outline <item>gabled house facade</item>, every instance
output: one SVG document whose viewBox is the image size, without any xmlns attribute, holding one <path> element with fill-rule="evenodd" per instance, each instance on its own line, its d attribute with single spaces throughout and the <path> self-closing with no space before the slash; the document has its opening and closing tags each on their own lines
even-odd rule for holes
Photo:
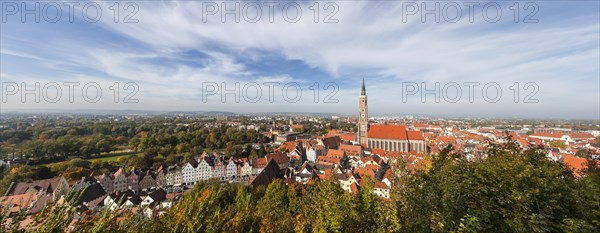
<svg viewBox="0 0 600 233">
<path fill-rule="evenodd" d="M 102 175 L 98 177 L 98 182 L 102 187 L 106 193 L 112 193 L 114 189 L 113 185 L 113 181 L 111 175 L 106 174 L 102 174 Z"/>
<path fill-rule="evenodd" d="M 124 173 L 125 173 L 123 168 L 119 168 L 113 175 L 114 179 L 113 180 L 113 188 L 115 192 L 124 192 L 128 187 L 127 182 L 127 178 Z"/>
<path fill-rule="evenodd" d="M 127 179 L 127 183 L 128 189 L 133 191 L 136 192 L 139 190 L 139 172 L 134 168 L 133 167 L 129 173 L 128 172 Z"/>
<path fill-rule="evenodd" d="M 154 174 L 149 171 L 146 172 L 141 174 L 143 174 L 139 183 L 139 189 L 142 191 L 146 191 L 157 187 L 157 183 L 154 177 L 153 176 Z"/>
<path fill-rule="evenodd" d="M 182 181 L 184 185 L 191 185 L 195 184 L 196 180 L 196 163 L 194 159 L 193 161 L 195 162 L 188 162 L 182 169 Z"/>
<path fill-rule="evenodd" d="M 219 157 L 215 157 L 214 164 L 212 172 L 212 178 L 219 180 L 223 180 L 225 176 L 225 166 Z"/>
<path fill-rule="evenodd" d="M 231 158 L 227 164 L 226 169 L 226 179 L 228 180 L 232 180 L 236 178 L 237 176 L 237 165 L 232 158 Z"/>
<path fill-rule="evenodd" d="M 210 158 L 205 157 L 201 157 L 198 165 L 196 168 L 196 177 L 198 181 L 203 181 L 208 180 L 212 178 L 212 168 L 208 162 L 207 160 Z"/>
</svg>

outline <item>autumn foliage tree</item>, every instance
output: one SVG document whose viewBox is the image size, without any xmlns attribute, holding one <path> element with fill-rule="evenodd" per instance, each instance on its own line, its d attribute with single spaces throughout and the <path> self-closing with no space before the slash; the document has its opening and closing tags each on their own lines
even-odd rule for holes
<svg viewBox="0 0 600 233">
<path fill-rule="evenodd" d="M 533 147 L 523 151 L 509 137 L 503 143 L 489 142 L 485 158 L 473 160 L 466 157 L 449 146 L 429 158 L 429 165 L 415 170 L 397 170 L 389 200 L 379 198 L 373 195 L 374 180 L 364 178 L 357 193 L 350 193 L 342 189 L 337 180 L 311 181 L 307 185 L 274 180 L 269 186 L 248 187 L 241 184 L 204 182 L 198 184 L 163 215 L 149 219 L 126 212 L 119 214 L 108 213 L 84 216 L 76 227 L 78 232 L 598 232 L 600 228 L 600 176 L 597 159 L 588 158 L 588 167 L 578 176 L 562 164 L 547 159 L 543 148 Z M 65 225 L 61 224 L 52 224 L 42 229 L 54 230 Z"/>
</svg>

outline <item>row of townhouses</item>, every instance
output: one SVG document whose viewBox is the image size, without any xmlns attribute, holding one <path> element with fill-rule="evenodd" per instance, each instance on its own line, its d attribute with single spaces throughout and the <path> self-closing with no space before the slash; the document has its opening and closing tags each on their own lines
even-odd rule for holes
<svg viewBox="0 0 600 233">
<path fill-rule="evenodd" d="M 233 159 L 223 160 L 221 155 L 214 153 L 209 154 L 205 152 L 201 156 L 192 159 L 184 164 L 175 164 L 166 168 L 161 167 L 156 170 L 148 170 L 144 171 L 134 168 L 128 171 L 122 168 L 113 173 L 103 173 L 99 171 L 94 171 L 89 176 L 83 177 L 78 184 L 84 184 L 99 183 L 106 193 L 123 192 L 130 190 L 134 192 L 153 190 L 163 187 L 180 187 L 193 185 L 200 181 L 212 180 L 221 181 L 246 181 L 252 177 L 258 175 L 264 168 L 267 164 L 268 160 L 273 159 L 283 168 L 289 165 L 289 160 L 285 154 L 271 154 L 264 157 L 251 160 L 245 159 Z"/>
</svg>

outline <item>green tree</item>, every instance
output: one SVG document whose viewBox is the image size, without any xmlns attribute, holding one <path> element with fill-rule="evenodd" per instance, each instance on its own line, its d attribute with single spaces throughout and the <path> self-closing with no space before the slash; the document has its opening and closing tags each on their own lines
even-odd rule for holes
<svg viewBox="0 0 600 233">
<path fill-rule="evenodd" d="M 262 232 L 289 232 L 293 231 L 293 219 L 289 210 L 289 202 L 287 194 L 287 188 L 281 180 L 277 179 L 267 186 L 265 194 L 259 202 L 256 212 L 261 218 L 260 226 Z"/>
<path fill-rule="evenodd" d="M 567 147 L 565 143 L 561 141 L 552 141 L 548 144 L 552 147 L 555 148 L 566 149 L 566 147 Z"/>
</svg>

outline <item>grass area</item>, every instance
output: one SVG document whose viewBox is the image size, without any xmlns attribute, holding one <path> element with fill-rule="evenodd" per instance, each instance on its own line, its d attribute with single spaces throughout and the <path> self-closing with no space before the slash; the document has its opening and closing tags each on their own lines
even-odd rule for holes
<svg viewBox="0 0 600 233">
<path fill-rule="evenodd" d="M 117 161 L 122 157 L 125 158 L 129 157 L 132 154 L 121 154 L 123 155 L 118 155 L 106 157 L 100 158 L 96 158 L 86 159 L 91 162 L 96 161 L 108 162 Z M 141 155 L 141 153 L 139 153 L 135 155 Z"/>
</svg>

